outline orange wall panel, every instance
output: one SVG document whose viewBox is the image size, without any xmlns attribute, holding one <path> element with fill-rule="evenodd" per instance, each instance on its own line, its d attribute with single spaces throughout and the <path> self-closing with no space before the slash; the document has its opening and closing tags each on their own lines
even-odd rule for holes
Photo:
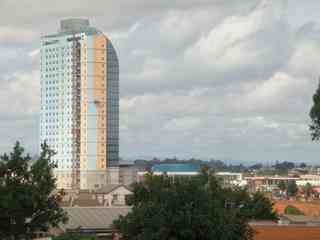
<svg viewBox="0 0 320 240">
<path fill-rule="evenodd" d="M 94 61 L 93 70 L 94 75 L 93 82 L 93 88 L 94 86 L 93 92 L 94 100 L 96 105 L 97 117 L 97 129 L 98 127 L 97 136 L 97 167 L 100 169 L 106 169 L 106 162 L 104 156 L 106 152 L 106 106 L 105 102 L 106 102 L 106 93 L 105 89 L 106 85 L 106 45 L 107 41 L 105 36 L 100 35 L 94 37 L 93 44 L 94 51 L 93 52 L 93 57 Z"/>
</svg>

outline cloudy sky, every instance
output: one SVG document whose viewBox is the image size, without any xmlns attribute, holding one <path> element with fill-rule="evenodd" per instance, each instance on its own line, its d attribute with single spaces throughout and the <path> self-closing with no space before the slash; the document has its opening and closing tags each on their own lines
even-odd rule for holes
<svg viewBox="0 0 320 240">
<path fill-rule="evenodd" d="M 312 143 L 308 131 L 308 113 L 312 103 L 311 98 L 316 88 L 320 71 L 320 0 L 289 0 L 227 0 L 110 0 L 106 1 L 92 0 L 0 0 L 0 152 L 8 151 L 15 140 L 20 139 L 30 153 L 38 152 L 39 80 L 39 39 L 41 35 L 54 32 L 59 28 L 59 20 L 70 17 L 88 17 L 93 25 L 105 32 L 114 44 L 120 58 L 120 155 L 125 158 L 146 157 L 193 157 L 226 159 L 230 162 L 242 161 L 267 162 L 278 160 L 305 161 L 319 163 L 320 143 Z"/>
</svg>

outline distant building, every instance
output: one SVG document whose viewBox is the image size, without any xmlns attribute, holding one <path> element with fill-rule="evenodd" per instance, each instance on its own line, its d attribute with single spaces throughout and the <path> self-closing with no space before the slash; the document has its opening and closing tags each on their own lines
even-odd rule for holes
<svg viewBox="0 0 320 240">
<path fill-rule="evenodd" d="M 300 179 L 297 177 L 293 177 L 273 176 L 257 176 L 255 177 L 245 177 L 249 191 L 253 192 L 258 191 L 263 191 L 270 192 L 278 188 L 278 185 L 281 183 L 279 182 L 283 182 L 286 184 L 291 181 L 296 181 Z"/>
<path fill-rule="evenodd" d="M 196 164 L 186 163 L 164 163 L 162 164 L 156 164 L 152 166 L 152 171 L 155 172 L 171 173 L 176 172 L 176 173 L 183 172 L 187 173 L 190 172 L 190 173 L 195 172 L 200 172 L 200 166 Z"/>
<path fill-rule="evenodd" d="M 222 181 L 222 185 L 225 187 L 236 186 L 245 186 L 247 183 L 247 181 L 243 179 L 242 173 L 226 172 L 217 172 L 216 175 Z"/>
<path fill-rule="evenodd" d="M 118 184 L 119 120 L 119 70 L 117 54 L 110 40 L 100 31 L 89 25 L 88 19 L 68 19 L 61 21 L 60 32 L 41 37 L 41 56 L 40 61 L 41 83 L 40 138 L 40 144 L 46 141 L 50 148 L 56 152 L 52 159 L 57 165 L 57 169 L 53 172 L 57 178 L 57 187 L 67 189 L 97 189 L 107 184 Z"/>
<path fill-rule="evenodd" d="M 172 164 L 155 164 L 152 168 L 152 173 L 155 175 L 161 175 L 166 174 L 166 175 L 174 180 L 177 177 L 190 177 L 198 175 L 200 171 L 200 166 L 194 164 L 180 163 L 176 163 Z M 137 175 L 137 182 L 143 182 L 145 177 L 145 176 L 148 172 L 144 171 L 142 172 L 138 172 Z"/>
<path fill-rule="evenodd" d="M 320 175 L 314 175 L 309 174 L 305 175 L 300 175 L 300 179 L 296 181 L 296 184 L 299 186 L 304 186 L 308 183 L 312 185 L 312 186 L 319 187 L 320 185 Z"/>
<path fill-rule="evenodd" d="M 122 184 L 128 186 L 137 181 L 137 173 L 138 171 L 136 167 L 133 162 L 129 162 L 121 161 L 119 163 L 119 184 Z"/>
<path fill-rule="evenodd" d="M 200 169 L 201 169 L 199 165 L 187 163 L 179 163 L 169 164 L 165 163 L 167 164 L 155 164 L 152 168 L 152 173 L 155 175 L 162 175 L 166 174 L 166 175 L 174 180 L 175 178 L 180 177 L 189 177 L 196 176 L 200 173 Z M 221 179 L 221 182 L 224 187 L 228 187 L 236 185 L 238 186 L 242 186 L 246 185 L 246 180 L 244 180 L 241 173 L 225 172 L 218 172 L 214 174 L 220 179 Z M 141 171 L 137 172 L 137 182 L 143 182 L 145 177 L 145 176 L 148 172 L 144 171 Z"/>
</svg>

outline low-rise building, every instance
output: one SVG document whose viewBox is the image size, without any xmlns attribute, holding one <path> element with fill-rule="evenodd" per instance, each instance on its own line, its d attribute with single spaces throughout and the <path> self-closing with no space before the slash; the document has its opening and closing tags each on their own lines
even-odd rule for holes
<svg viewBox="0 0 320 240">
<path fill-rule="evenodd" d="M 247 183 L 247 181 L 243 179 L 243 177 L 242 173 L 226 172 L 217 172 L 216 175 L 222 181 L 222 185 L 225 187 L 236 186 L 245 186 Z"/>
<path fill-rule="evenodd" d="M 125 206 L 126 204 L 126 200 L 127 196 L 132 194 L 132 192 L 127 186 L 123 185 L 108 185 L 96 191 L 96 195 L 99 202 L 104 204 L 102 205 L 107 206 Z"/>
<path fill-rule="evenodd" d="M 259 191 L 271 192 L 272 191 L 276 189 L 278 189 L 279 184 L 282 182 L 285 182 L 283 183 L 287 184 L 291 181 L 296 181 L 300 179 L 301 178 L 295 177 L 294 177 L 274 176 L 257 176 L 253 177 L 245 177 L 245 179 L 247 182 L 248 190 L 252 192 Z"/>
<path fill-rule="evenodd" d="M 192 164 L 189 164 L 179 163 L 177 164 L 157 164 L 152 167 L 152 173 L 155 175 L 161 175 L 165 174 L 173 180 L 178 177 L 190 177 L 198 175 L 200 171 L 200 166 Z M 137 182 L 143 182 L 147 173 L 149 173 L 145 171 L 143 171 L 137 173 Z"/>
<path fill-rule="evenodd" d="M 128 214 L 131 209 L 130 207 L 67 207 L 63 209 L 68 213 L 69 221 L 65 224 L 61 224 L 59 228 L 54 230 L 58 233 L 68 232 L 80 234 L 89 235 L 95 236 L 98 240 L 108 240 L 114 239 L 115 231 L 113 227 L 113 221 L 119 218 L 120 215 L 124 216 Z"/>
<path fill-rule="evenodd" d="M 300 179 L 297 180 L 296 183 L 298 186 L 304 186 L 308 183 L 312 185 L 313 186 L 320 186 L 320 175 L 308 174 L 306 175 L 300 175 Z"/>
<path fill-rule="evenodd" d="M 64 207 L 98 207 L 109 206 L 107 207 L 116 206 L 126 206 L 126 200 L 127 196 L 132 194 L 132 192 L 128 186 L 122 185 L 113 185 L 109 184 L 99 189 L 90 191 L 86 190 L 66 192 L 66 193 L 63 197 L 61 205 Z"/>
<path fill-rule="evenodd" d="M 190 177 L 197 176 L 200 172 L 200 166 L 198 165 L 192 164 L 181 163 L 177 164 L 157 164 L 152 167 L 152 174 L 157 175 L 164 175 L 164 174 L 174 180 L 175 178 L 180 177 L 178 178 L 185 177 Z M 246 181 L 247 180 L 243 179 L 242 173 L 226 172 L 218 172 L 214 174 L 222 181 L 222 185 L 226 187 L 237 185 L 235 186 L 242 186 L 246 185 Z M 137 173 L 137 182 L 143 182 L 147 173 L 149 172 L 145 171 L 140 171 L 138 172 Z"/>
</svg>

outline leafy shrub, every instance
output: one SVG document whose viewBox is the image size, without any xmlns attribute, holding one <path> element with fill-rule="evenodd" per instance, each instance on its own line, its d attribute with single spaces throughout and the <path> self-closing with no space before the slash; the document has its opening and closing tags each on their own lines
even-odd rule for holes
<svg viewBox="0 0 320 240">
<path fill-rule="evenodd" d="M 285 214 L 292 215 L 304 215 L 304 213 L 300 210 L 294 206 L 290 205 L 289 205 L 285 208 L 284 212 Z"/>
</svg>

